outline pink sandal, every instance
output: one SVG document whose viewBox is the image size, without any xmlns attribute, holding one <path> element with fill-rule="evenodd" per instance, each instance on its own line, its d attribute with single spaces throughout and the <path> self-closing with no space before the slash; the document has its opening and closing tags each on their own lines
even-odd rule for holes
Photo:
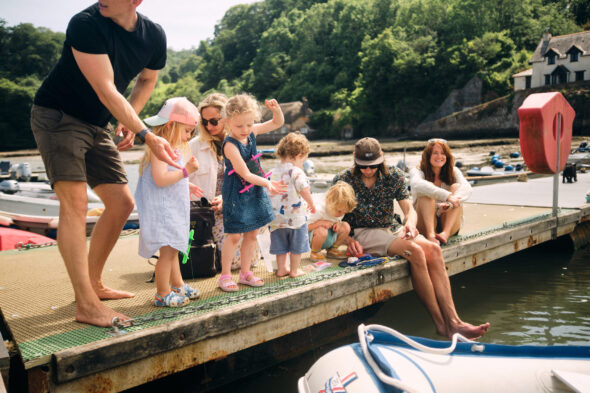
<svg viewBox="0 0 590 393">
<path fill-rule="evenodd" d="M 239 290 L 238 286 L 233 280 L 231 275 L 229 274 L 225 274 L 227 275 L 220 275 L 219 279 L 218 280 L 218 285 L 221 290 L 227 292 L 235 292 Z"/>
<path fill-rule="evenodd" d="M 264 281 L 260 278 L 253 275 L 255 274 L 251 271 L 250 271 L 244 275 L 242 275 L 241 271 L 239 274 L 239 283 L 253 287 L 261 287 L 264 285 Z"/>
</svg>

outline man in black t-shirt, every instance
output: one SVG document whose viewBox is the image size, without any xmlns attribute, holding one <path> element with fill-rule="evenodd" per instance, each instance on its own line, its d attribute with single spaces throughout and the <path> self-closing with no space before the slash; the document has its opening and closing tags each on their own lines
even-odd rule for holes
<svg viewBox="0 0 590 393">
<path fill-rule="evenodd" d="M 43 83 L 36 95 L 31 113 L 31 126 L 51 183 L 60 201 L 60 212 L 58 228 L 58 245 L 75 292 L 77 321 L 99 326 L 109 326 L 114 317 L 127 318 L 102 304 L 100 300 L 133 297 L 133 293 L 111 289 L 103 285 L 101 278 L 103 267 L 134 205 L 119 152 L 131 148 L 135 135 L 143 140 L 157 157 L 171 165 L 180 168 L 175 162 L 178 157 L 166 140 L 151 133 L 137 115 L 150 97 L 157 80 L 157 72 L 166 64 L 166 37 L 161 27 L 135 11 L 142 0 L 102 0 L 72 17 L 69 23 L 61 57 Z M 105 208 L 93 231 L 89 251 L 86 246 L 87 183 L 103 200 Z M 112 116 L 119 121 L 116 134 L 124 133 L 123 139 L 116 147 L 106 128 Z M 122 95 L 130 82 L 138 76 L 128 100 Z"/>
</svg>

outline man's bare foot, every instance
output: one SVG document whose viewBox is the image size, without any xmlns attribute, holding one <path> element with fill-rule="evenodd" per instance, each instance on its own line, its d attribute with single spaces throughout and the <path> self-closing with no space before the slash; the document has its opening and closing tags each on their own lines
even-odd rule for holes
<svg viewBox="0 0 590 393">
<path fill-rule="evenodd" d="M 438 240 L 436 241 L 440 241 L 440 244 L 446 244 L 448 240 L 449 236 L 449 235 L 443 232 L 436 234 L 435 237 Z"/>
<path fill-rule="evenodd" d="M 120 299 L 127 298 L 131 298 L 135 296 L 135 294 L 131 292 L 119 290 L 112 289 L 106 286 L 102 286 L 99 288 L 94 288 L 95 291 L 100 300 L 105 300 Z"/>
<path fill-rule="evenodd" d="M 299 269 L 297 269 L 294 273 L 290 273 L 289 276 L 292 278 L 298 277 L 306 274 L 305 272 Z"/>
<path fill-rule="evenodd" d="M 280 278 L 288 276 L 290 273 L 290 271 L 285 269 L 286 270 L 278 269 L 276 273 L 276 276 Z"/>
<path fill-rule="evenodd" d="M 463 322 L 455 327 L 454 329 L 450 329 L 448 336 L 450 339 L 454 333 L 459 333 L 469 339 L 475 339 L 479 338 L 485 334 L 488 330 L 490 326 L 490 322 L 477 326 L 466 323 Z"/>
<path fill-rule="evenodd" d="M 79 322 L 100 327 L 111 327 L 111 323 L 114 317 L 118 317 L 120 321 L 124 322 L 130 318 L 115 311 L 101 303 L 99 303 L 93 307 L 76 307 L 76 321 Z"/>
</svg>

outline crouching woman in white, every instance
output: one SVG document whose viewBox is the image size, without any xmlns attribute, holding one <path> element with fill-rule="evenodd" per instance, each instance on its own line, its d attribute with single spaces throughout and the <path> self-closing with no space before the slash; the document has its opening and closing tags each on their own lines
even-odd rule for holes
<svg viewBox="0 0 590 393">
<path fill-rule="evenodd" d="M 454 166 L 454 159 L 446 140 L 437 138 L 429 140 L 423 152 L 419 167 L 410 170 L 410 183 L 414 206 L 418 216 L 417 230 L 429 240 L 439 244 L 445 244 L 450 237 L 458 233 L 462 224 L 462 202 L 471 197 L 472 189 L 460 170 Z"/>
</svg>

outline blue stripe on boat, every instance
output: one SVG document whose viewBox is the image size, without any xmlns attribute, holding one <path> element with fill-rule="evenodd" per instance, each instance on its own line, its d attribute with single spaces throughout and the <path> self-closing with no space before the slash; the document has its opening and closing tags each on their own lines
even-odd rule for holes
<svg viewBox="0 0 590 393">
<path fill-rule="evenodd" d="M 483 352 L 472 351 L 473 344 L 469 343 L 458 343 L 451 355 L 513 357 L 552 358 L 560 359 L 571 358 L 575 358 L 590 359 L 590 346 L 543 346 L 527 345 L 517 346 L 482 343 L 477 344 L 484 347 Z M 413 349 L 408 345 L 390 334 L 379 331 L 367 330 L 374 338 L 371 344 L 394 345 L 400 347 Z M 433 340 L 420 337 L 407 336 L 411 339 L 423 345 L 434 348 L 446 348 L 451 345 L 451 341 L 443 341 Z"/>
</svg>

